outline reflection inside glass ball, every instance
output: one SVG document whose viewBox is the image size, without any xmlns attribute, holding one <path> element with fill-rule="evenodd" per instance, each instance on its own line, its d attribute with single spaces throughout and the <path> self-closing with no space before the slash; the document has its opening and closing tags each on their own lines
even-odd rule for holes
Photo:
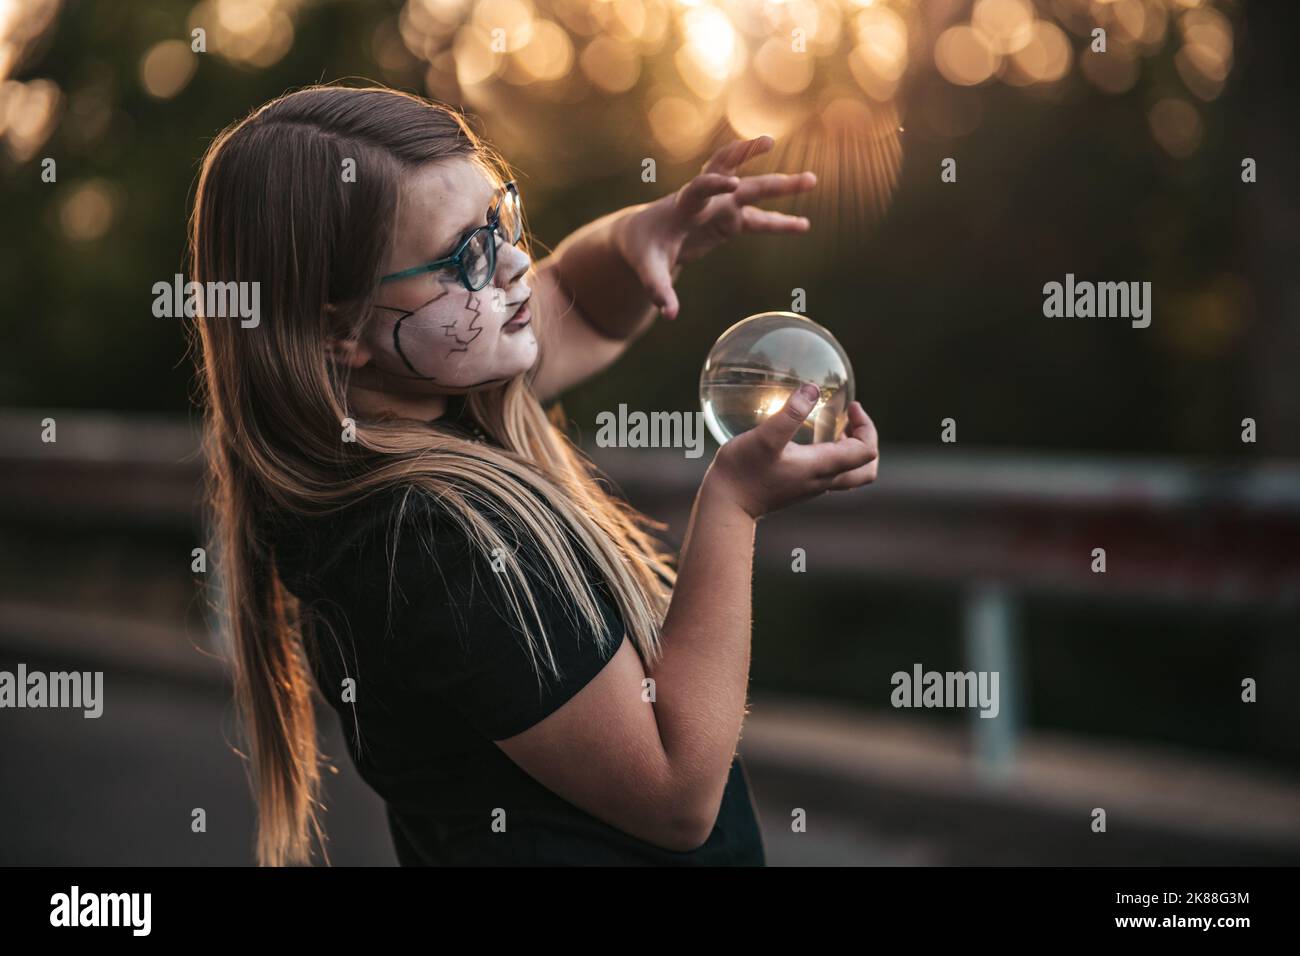
<svg viewBox="0 0 1300 956">
<path fill-rule="evenodd" d="M 804 444 L 839 440 L 847 425 L 847 407 L 853 399 L 854 382 L 852 369 L 845 351 L 826 329 L 804 316 L 789 312 L 766 312 L 745 319 L 726 330 L 711 349 L 700 376 L 700 398 L 706 424 L 719 445 L 756 426 L 767 417 L 781 410 L 792 392 L 808 380 L 819 386 L 822 395 L 792 440 Z"/>
</svg>

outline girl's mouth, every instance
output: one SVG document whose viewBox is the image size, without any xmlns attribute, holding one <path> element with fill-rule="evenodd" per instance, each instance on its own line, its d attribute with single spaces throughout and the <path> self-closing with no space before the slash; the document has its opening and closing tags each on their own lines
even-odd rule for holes
<svg viewBox="0 0 1300 956">
<path fill-rule="evenodd" d="M 508 322 L 503 325 L 502 330 L 505 333 L 512 333 L 517 332 L 527 326 L 531 321 L 531 312 L 528 304 L 526 301 Z"/>
</svg>

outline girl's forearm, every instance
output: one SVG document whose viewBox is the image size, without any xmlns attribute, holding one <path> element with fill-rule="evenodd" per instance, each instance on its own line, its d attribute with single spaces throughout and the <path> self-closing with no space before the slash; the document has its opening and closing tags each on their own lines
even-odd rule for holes
<svg viewBox="0 0 1300 956">
<path fill-rule="evenodd" d="M 756 521 L 716 484 L 706 477 L 696 498 L 678 565 L 677 581 L 661 634 L 662 657 L 647 673 L 655 680 L 655 713 L 683 819 L 694 820 L 707 834 L 717 814 L 743 726 L 750 668 L 752 566 Z"/>
<path fill-rule="evenodd" d="M 625 219 L 643 209 L 642 205 L 628 207 L 606 215 L 580 228 L 563 240 L 541 267 L 553 269 L 558 284 L 572 299 L 584 319 L 605 336 L 612 339 L 634 339 L 654 321 L 655 307 L 638 276 L 618 249 L 616 233 Z"/>
</svg>

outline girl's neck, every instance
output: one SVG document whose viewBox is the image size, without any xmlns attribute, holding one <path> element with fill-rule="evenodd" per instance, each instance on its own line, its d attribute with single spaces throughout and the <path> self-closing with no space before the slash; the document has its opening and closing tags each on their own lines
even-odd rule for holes
<svg viewBox="0 0 1300 956">
<path fill-rule="evenodd" d="M 426 395 L 397 395 L 352 384 L 348 388 L 349 405 L 369 418 L 384 414 L 427 422 L 440 418 L 447 412 L 449 396 L 436 394 Z"/>
</svg>

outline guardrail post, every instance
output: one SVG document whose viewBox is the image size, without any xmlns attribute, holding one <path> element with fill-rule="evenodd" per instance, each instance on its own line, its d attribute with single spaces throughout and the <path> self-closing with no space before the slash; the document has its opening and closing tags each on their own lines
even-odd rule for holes
<svg viewBox="0 0 1300 956">
<path fill-rule="evenodd" d="M 981 776 L 991 782 L 1001 782 L 1008 777 L 1014 766 L 1021 721 L 1020 708 L 1021 687 L 1018 656 L 1016 611 L 1014 598 L 1004 583 L 997 581 L 979 581 L 967 590 L 964 605 L 964 648 L 969 667 L 973 670 L 998 674 L 998 712 L 996 717 L 982 717 L 978 706 L 972 709 L 973 733 Z"/>
</svg>

